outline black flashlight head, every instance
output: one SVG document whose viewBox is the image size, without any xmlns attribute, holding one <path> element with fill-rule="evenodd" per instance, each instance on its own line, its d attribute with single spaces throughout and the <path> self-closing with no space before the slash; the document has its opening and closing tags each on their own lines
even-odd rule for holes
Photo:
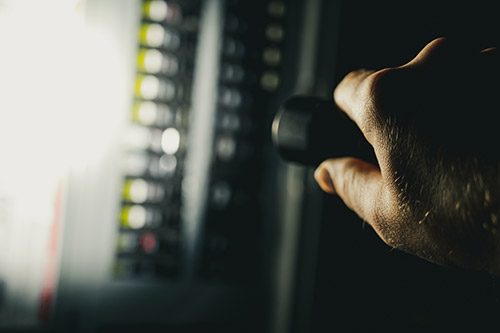
<svg viewBox="0 0 500 333">
<path fill-rule="evenodd" d="M 279 109 L 272 124 L 272 141 L 280 156 L 288 161 L 310 166 L 317 166 L 325 159 L 344 156 L 366 157 L 367 153 L 373 155 L 372 149 L 357 126 L 342 112 L 337 108 L 332 100 L 306 96 L 294 96 L 285 101 Z"/>
</svg>

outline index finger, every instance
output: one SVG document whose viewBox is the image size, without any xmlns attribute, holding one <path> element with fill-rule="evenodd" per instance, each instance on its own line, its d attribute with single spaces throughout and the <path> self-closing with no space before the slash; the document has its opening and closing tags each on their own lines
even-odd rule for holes
<svg viewBox="0 0 500 333">
<path fill-rule="evenodd" d="M 372 94 L 373 79 L 375 71 L 362 69 L 348 73 L 344 78 L 336 87 L 333 94 L 334 99 L 339 108 L 345 112 L 357 125 L 361 130 L 369 142 L 372 143 L 371 137 L 369 133 L 372 124 L 370 120 L 372 116 L 370 111 L 373 105 L 373 92 Z"/>
</svg>

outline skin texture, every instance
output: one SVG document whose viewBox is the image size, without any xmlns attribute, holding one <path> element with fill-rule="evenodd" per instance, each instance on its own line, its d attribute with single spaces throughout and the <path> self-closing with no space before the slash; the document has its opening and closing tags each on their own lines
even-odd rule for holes
<svg viewBox="0 0 500 333">
<path fill-rule="evenodd" d="M 340 82 L 334 92 L 334 101 L 355 122 L 374 149 L 378 166 L 352 157 L 330 159 L 322 163 L 315 172 L 316 181 L 325 192 L 338 195 L 345 203 L 373 228 L 384 242 L 391 246 L 439 264 L 481 270 L 500 275 L 500 233 L 497 229 L 500 222 L 500 156 L 497 113 L 500 112 L 499 96 L 500 58 L 497 48 L 483 49 L 469 42 L 439 38 L 426 45 L 416 57 L 406 64 L 377 71 L 357 70 L 350 73 Z"/>
</svg>

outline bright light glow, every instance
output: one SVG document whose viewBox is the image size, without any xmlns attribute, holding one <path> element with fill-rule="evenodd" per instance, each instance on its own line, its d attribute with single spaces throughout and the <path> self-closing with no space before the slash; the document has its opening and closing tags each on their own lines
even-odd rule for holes
<svg viewBox="0 0 500 333">
<path fill-rule="evenodd" d="M 149 101 L 143 101 L 138 104 L 137 109 L 136 120 L 142 124 L 149 126 L 154 124 L 156 122 L 158 110 L 157 104 L 153 102 Z"/>
<path fill-rule="evenodd" d="M 159 51 L 155 49 L 144 50 L 144 61 L 143 65 L 146 72 L 155 74 L 160 72 L 162 68 L 163 58 L 162 53 Z"/>
<path fill-rule="evenodd" d="M 148 184 L 145 180 L 141 179 L 136 179 L 128 182 L 126 186 L 129 188 L 125 189 L 128 191 L 128 196 L 131 202 L 138 203 L 138 204 L 143 203 L 148 199 Z"/>
<path fill-rule="evenodd" d="M 168 10 L 168 6 L 166 2 L 164 1 L 158 1 L 154 0 L 156 1 L 151 1 L 149 4 L 149 8 L 148 15 L 151 20 L 156 21 L 161 21 L 166 19 Z"/>
<path fill-rule="evenodd" d="M 46 280 L 49 243 L 55 217 L 54 200 L 60 184 L 66 185 L 67 176 L 72 166 L 77 165 L 82 169 L 96 162 L 105 150 L 113 132 L 106 122 L 110 116 L 117 123 L 116 118 L 108 102 L 122 86 L 113 81 L 125 82 L 119 70 L 123 62 L 114 41 L 104 27 L 94 36 L 87 24 L 86 0 L 0 0 L 0 40 L 4 46 L 0 63 L 0 150 L 2 157 L 0 179 L 0 280 L 4 282 L 0 312 L 0 327 L 37 328 L 41 290 Z M 113 63 L 107 64 L 108 57 L 113 59 Z M 58 276 L 57 266 L 53 275 Z M 101 94 L 94 95 L 101 89 Z"/>
<path fill-rule="evenodd" d="M 153 47 L 161 47 L 164 42 L 165 38 L 165 29 L 159 24 L 148 24 L 143 27 L 144 30 L 145 28 L 145 39 L 144 41 L 146 45 Z"/>
<path fill-rule="evenodd" d="M 146 99 L 154 99 L 158 96 L 160 89 L 160 80 L 156 77 L 149 75 L 148 75 L 141 78 L 139 78 L 140 82 L 140 96 Z"/>
<path fill-rule="evenodd" d="M 163 151 L 167 154 L 173 155 L 174 154 L 178 151 L 180 144 L 180 134 L 178 130 L 172 127 L 171 128 L 167 128 L 163 133 L 162 138 L 162 147 Z"/>
<path fill-rule="evenodd" d="M 81 89 L 80 64 L 81 56 L 77 55 L 81 48 L 77 45 L 84 38 L 83 13 L 78 7 L 83 4 L 72 1 L 8 1 L 1 4 L 0 19 L 0 39 L 3 45 L 9 45 L 9 52 L 3 52 L 0 64 L 0 91 L 4 92 L 0 101 L 0 150 L 3 156 L 2 173 L 10 174 L 9 167 L 15 175 L 27 171 L 26 176 L 34 175 L 32 168 L 33 161 L 37 161 L 37 172 L 44 173 L 49 177 L 60 173 L 64 167 L 67 155 L 61 152 L 70 150 L 72 139 L 71 133 L 72 113 L 67 111 L 79 107 L 75 98 Z M 25 150 L 28 154 L 19 154 Z M 32 50 L 38 50 L 35 55 Z"/>
<path fill-rule="evenodd" d="M 145 207 L 138 205 L 133 205 L 133 206 L 129 208 L 127 215 L 127 223 L 130 228 L 135 229 L 139 229 L 144 227 L 146 223 L 147 217 L 147 212 L 145 208 Z"/>
<path fill-rule="evenodd" d="M 0 0 L 0 40 L 4 46 L 0 63 L 0 150 L 2 157 L 0 179 L 0 280 L 5 282 L 0 310 L 0 328 L 22 324 L 34 329 L 38 328 L 39 301 L 42 276 L 46 269 L 48 242 L 54 217 L 54 200 L 58 184 L 63 184 L 63 219 L 68 218 L 72 226 L 79 225 L 74 230 L 85 231 L 73 246 L 86 237 L 91 227 L 79 227 L 89 220 L 102 226 L 102 231 L 85 255 L 92 257 L 102 249 L 102 238 L 113 219 L 113 204 L 119 204 L 113 195 L 120 190 L 119 157 L 122 148 L 118 142 L 130 113 L 137 41 L 138 1 L 62 0 Z M 90 285 L 102 277 L 99 265 L 87 266 L 75 265 L 71 282 L 77 286 Z M 141 198 L 141 186 L 131 188 L 132 197 Z M 138 137 L 149 139 L 154 136 L 146 131 Z M 25 306 L 32 316 L 19 312 Z M 143 145 L 149 148 L 150 140 L 143 140 Z M 85 209 L 90 202 L 92 209 Z M 161 135 L 153 137 L 161 141 Z"/>
</svg>

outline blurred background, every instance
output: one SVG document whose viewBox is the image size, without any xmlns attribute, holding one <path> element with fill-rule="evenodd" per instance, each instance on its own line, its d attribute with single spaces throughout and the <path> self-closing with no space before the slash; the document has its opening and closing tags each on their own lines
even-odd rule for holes
<svg viewBox="0 0 500 333">
<path fill-rule="evenodd" d="M 328 97 L 345 73 L 358 68 L 377 69 L 404 64 L 432 39 L 446 35 L 477 40 L 484 48 L 499 45 L 498 8 L 478 2 L 448 3 L 312 0 L 185 0 L 151 1 L 129 0 L 0 0 L 0 225 L 0 332 L 306 332 L 374 330 L 395 327 L 401 330 L 499 327 L 500 295 L 498 282 L 488 274 L 443 268 L 389 248 L 335 197 L 323 196 L 312 177 L 313 169 L 281 161 L 271 146 L 270 127 L 278 106 L 293 93 Z"/>
</svg>

